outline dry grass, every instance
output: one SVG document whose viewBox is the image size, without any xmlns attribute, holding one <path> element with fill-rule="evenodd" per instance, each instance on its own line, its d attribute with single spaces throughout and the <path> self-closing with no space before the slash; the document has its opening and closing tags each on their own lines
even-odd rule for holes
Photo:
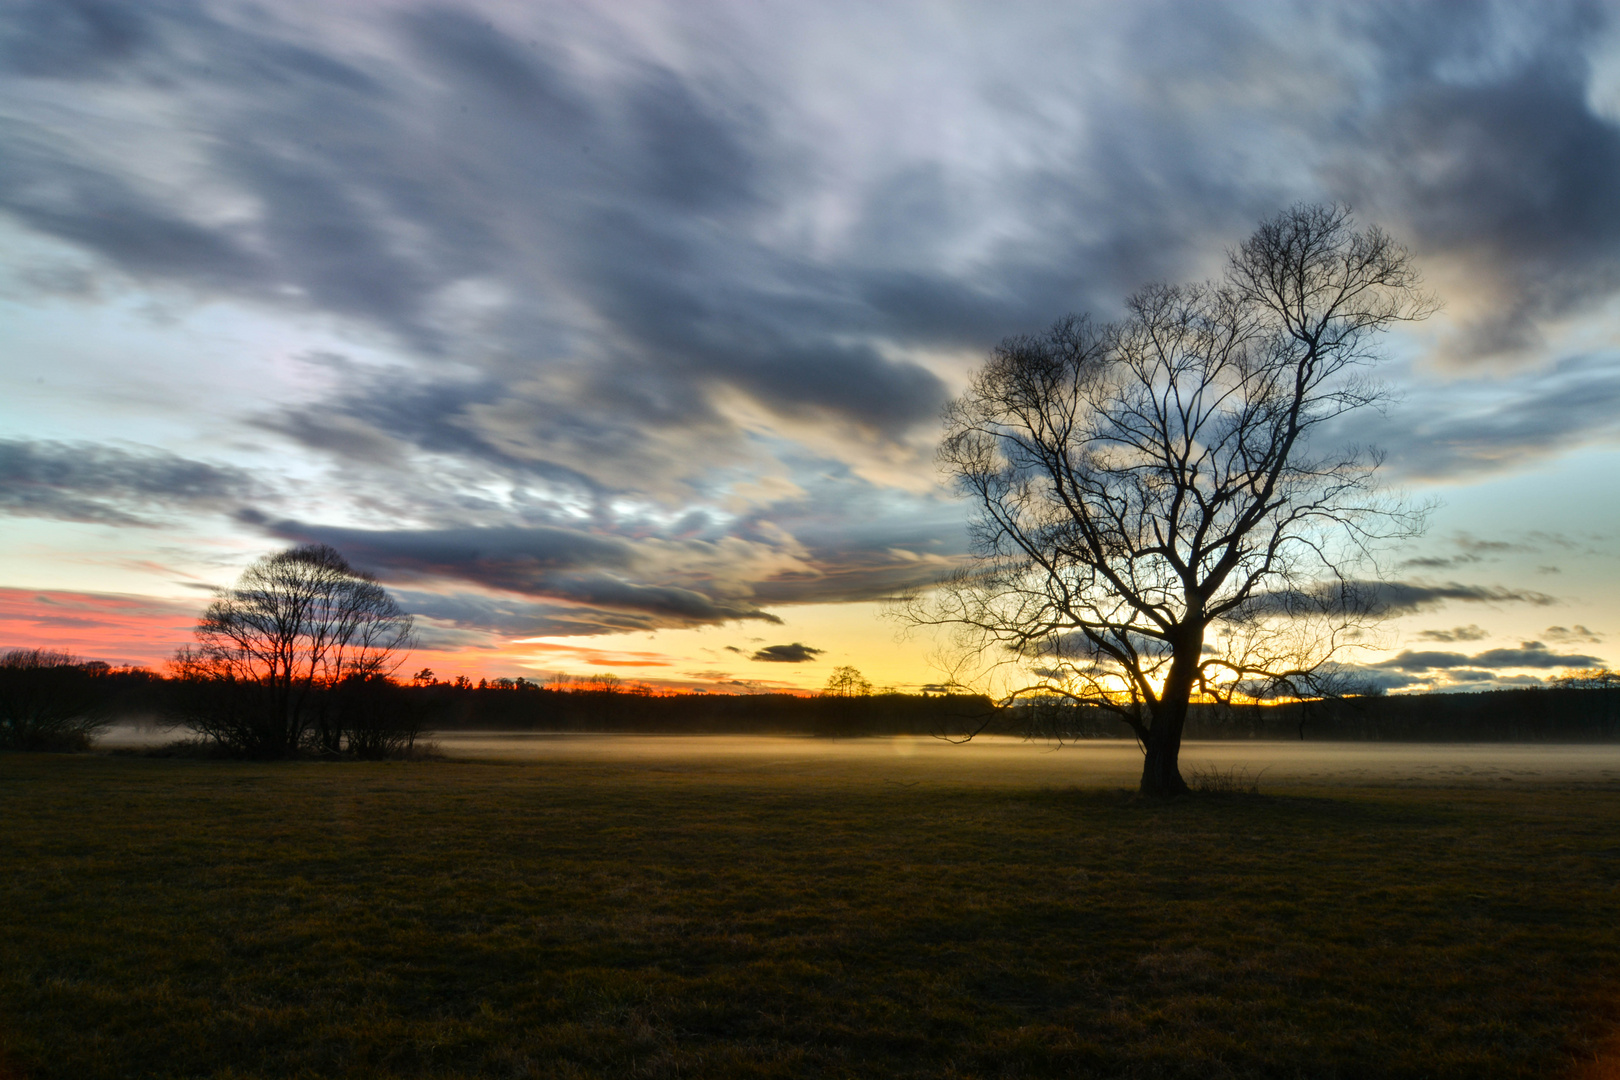
<svg viewBox="0 0 1620 1080">
<path fill-rule="evenodd" d="M 1587 1069 L 1612 1027 L 1620 994 L 1620 789 L 1614 785 L 1282 790 L 1251 798 L 1142 803 L 1120 793 L 945 782 L 887 784 L 854 768 L 685 763 L 435 763 L 243 765 L 208 761 L 0 756 L 0 1059 L 25 1078 L 321 1076 L 1542 1077 Z"/>
<path fill-rule="evenodd" d="M 1212 764 L 1200 764 L 1189 767 L 1184 774 L 1189 787 L 1196 793 L 1208 795 L 1259 795 L 1259 781 L 1264 770 L 1253 772 L 1242 765 L 1233 765 L 1224 770 Z"/>
</svg>

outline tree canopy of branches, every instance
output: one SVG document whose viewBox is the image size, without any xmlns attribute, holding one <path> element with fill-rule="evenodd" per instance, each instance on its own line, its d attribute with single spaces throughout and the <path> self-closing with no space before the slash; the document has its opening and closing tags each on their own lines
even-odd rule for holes
<svg viewBox="0 0 1620 1080">
<path fill-rule="evenodd" d="M 372 577 L 351 567 L 339 552 L 326 545 L 305 545 L 263 557 L 249 567 L 234 586 L 219 590 L 195 629 L 197 644 L 178 652 L 171 668 L 190 689 L 183 715 L 192 730 L 238 754 L 257 757 L 287 757 L 309 748 L 322 753 L 374 752 L 388 741 L 389 720 L 376 701 L 391 685 L 389 678 L 414 643 L 413 621 Z"/>
<path fill-rule="evenodd" d="M 1553 687 L 1559 689 L 1600 689 L 1607 690 L 1620 689 L 1620 672 L 1605 667 L 1575 669 L 1550 681 Z"/>
<path fill-rule="evenodd" d="M 857 697 L 870 696 L 873 691 L 873 684 L 863 676 L 859 670 L 851 666 L 840 666 L 835 669 L 828 679 L 822 692 L 825 696 L 838 697 Z"/>
<path fill-rule="evenodd" d="M 1009 698 L 1058 699 L 1111 712 L 1130 726 L 1144 749 L 1143 793 L 1169 795 L 1186 791 L 1177 760 L 1190 700 L 1311 693 L 1338 653 L 1376 613 L 1371 591 L 1357 584 L 1381 542 L 1419 530 L 1423 514 L 1380 496 L 1374 481 L 1379 455 L 1354 446 L 1325 446 L 1348 415 L 1379 405 L 1381 390 L 1368 376 L 1377 332 L 1434 311 L 1407 252 L 1375 227 L 1358 231 L 1344 207 L 1297 206 L 1266 221 L 1230 256 L 1220 279 L 1198 285 L 1148 285 L 1129 299 L 1126 318 L 1111 325 L 1069 315 L 1043 334 L 1004 340 L 946 412 L 941 464 L 975 505 L 975 561 L 912 613 L 918 620 L 955 626 L 964 655 L 985 658 Z"/>
<path fill-rule="evenodd" d="M 0 748 L 22 750 L 78 750 L 87 748 L 94 735 L 112 721 L 103 706 L 105 695 L 96 684 L 98 671 L 107 665 L 86 665 L 67 653 L 44 649 L 13 649 L 0 656 Z"/>
</svg>

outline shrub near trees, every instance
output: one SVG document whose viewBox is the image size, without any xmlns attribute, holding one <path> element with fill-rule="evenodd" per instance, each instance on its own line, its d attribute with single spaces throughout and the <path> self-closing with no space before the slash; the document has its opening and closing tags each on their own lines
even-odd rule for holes
<svg viewBox="0 0 1620 1080">
<path fill-rule="evenodd" d="M 236 755 L 265 758 L 290 757 L 302 752 L 376 757 L 412 744 L 420 726 L 391 678 L 414 641 L 412 620 L 371 576 L 353 568 L 335 548 L 308 544 L 262 558 L 250 566 L 234 586 L 220 590 L 196 626 L 197 645 L 179 650 L 171 666 L 177 682 L 179 718 L 199 735 Z"/>
<path fill-rule="evenodd" d="M 108 665 L 90 666 L 66 653 L 44 649 L 13 649 L 0 656 L 0 749 L 61 751 L 87 749 L 94 735 L 112 721 L 105 706 L 107 695 L 96 679 Z"/>
</svg>

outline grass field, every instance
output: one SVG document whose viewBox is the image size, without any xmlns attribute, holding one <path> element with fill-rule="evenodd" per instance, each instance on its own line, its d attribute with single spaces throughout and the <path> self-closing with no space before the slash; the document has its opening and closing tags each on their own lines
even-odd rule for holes
<svg viewBox="0 0 1620 1080">
<path fill-rule="evenodd" d="M 1004 784 L 960 770 L 894 781 L 869 762 L 678 759 L 257 765 L 137 758 L 0 755 L 0 1075 L 19 1077 L 481 1076 L 534 1077 L 860 1076 L 1527 1077 L 1589 1075 L 1620 1018 L 1620 783 L 1269 787 L 1264 795 L 1142 804 L 1115 790 Z"/>
</svg>

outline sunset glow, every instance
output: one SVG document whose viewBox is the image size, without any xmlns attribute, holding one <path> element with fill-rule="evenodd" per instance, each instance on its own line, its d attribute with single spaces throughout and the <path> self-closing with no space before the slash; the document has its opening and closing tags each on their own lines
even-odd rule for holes
<svg viewBox="0 0 1620 1080">
<path fill-rule="evenodd" d="M 210 596 L 265 552 L 326 542 L 386 584 L 417 621 L 422 645 L 404 666 L 478 678 L 614 673 L 649 686 L 739 692 L 819 689 L 835 666 L 855 666 L 878 686 L 913 691 L 953 677 L 950 642 L 885 619 L 883 597 L 934 583 L 968 555 L 968 506 L 946 489 L 933 460 L 942 408 L 997 342 L 1078 310 L 1109 319 L 1142 282 L 1205 277 L 1262 216 L 1298 202 L 1344 202 L 1407 245 L 1445 309 L 1379 343 L 1395 404 L 1333 434 L 1381 449 L 1387 481 L 1435 510 L 1424 538 L 1380 554 L 1397 618 L 1350 660 L 1369 682 L 1395 692 L 1523 686 L 1614 660 L 1620 371 L 1613 162 L 1620 159 L 1620 40 L 1606 21 L 1563 9 L 1471 8 L 1443 19 L 1416 5 L 1375 17 L 1352 3 L 1307 13 L 1252 6 L 1089 5 L 1025 14 L 918 6 L 794 8 L 465 3 L 279 6 L 270 14 L 227 3 L 205 18 L 163 5 L 15 24 L 17 62 L 0 74 L 8 167 L 0 181 L 0 513 L 0 643 L 161 668 Z"/>
</svg>

